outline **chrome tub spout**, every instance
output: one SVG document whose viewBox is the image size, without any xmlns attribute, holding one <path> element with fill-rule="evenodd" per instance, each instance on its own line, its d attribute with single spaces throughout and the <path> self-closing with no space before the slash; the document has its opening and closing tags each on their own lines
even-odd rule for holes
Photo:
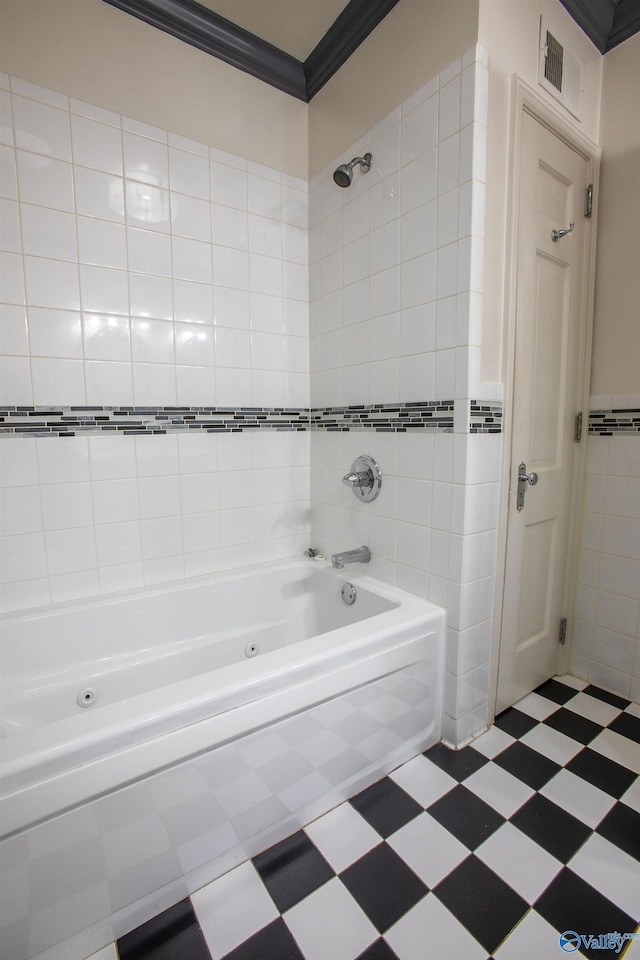
<svg viewBox="0 0 640 960">
<path fill-rule="evenodd" d="M 340 552 L 335 554 L 331 558 L 332 566 L 339 569 L 343 567 L 347 563 L 352 563 L 357 562 L 366 563 L 370 561 L 371 555 L 369 548 L 363 545 L 357 548 Z"/>
</svg>

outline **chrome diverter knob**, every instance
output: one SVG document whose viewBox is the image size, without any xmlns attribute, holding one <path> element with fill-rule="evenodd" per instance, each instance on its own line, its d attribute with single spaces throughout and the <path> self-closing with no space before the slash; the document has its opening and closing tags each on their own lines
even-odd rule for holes
<svg viewBox="0 0 640 960">
<path fill-rule="evenodd" d="M 380 491 L 382 479 L 380 470 L 376 462 L 369 455 L 361 455 L 352 464 L 351 471 L 343 477 L 343 483 L 351 487 L 356 497 L 365 502 L 369 502 L 375 499 Z"/>
<path fill-rule="evenodd" d="M 365 487 L 372 486 L 373 482 L 373 474 L 371 470 L 366 470 L 368 471 L 349 473 L 343 477 L 343 483 L 348 486 L 361 488 Z"/>
</svg>

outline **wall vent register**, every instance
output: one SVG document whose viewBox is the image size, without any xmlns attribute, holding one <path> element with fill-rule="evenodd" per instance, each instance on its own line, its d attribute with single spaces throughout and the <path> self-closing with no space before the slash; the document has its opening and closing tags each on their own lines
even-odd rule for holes
<svg viewBox="0 0 640 960">
<path fill-rule="evenodd" d="M 540 24 L 538 82 L 576 118 L 580 118 L 581 78 L 581 64 L 556 31 L 552 29 L 544 17 L 541 17 Z"/>
</svg>

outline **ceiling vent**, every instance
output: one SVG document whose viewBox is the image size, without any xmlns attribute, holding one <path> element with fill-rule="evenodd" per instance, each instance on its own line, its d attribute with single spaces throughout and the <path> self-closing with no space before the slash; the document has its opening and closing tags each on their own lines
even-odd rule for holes
<svg viewBox="0 0 640 960">
<path fill-rule="evenodd" d="M 538 82 L 574 116 L 580 119 L 581 69 L 581 64 L 564 42 L 550 26 L 543 16 L 541 17 L 540 30 Z"/>
</svg>

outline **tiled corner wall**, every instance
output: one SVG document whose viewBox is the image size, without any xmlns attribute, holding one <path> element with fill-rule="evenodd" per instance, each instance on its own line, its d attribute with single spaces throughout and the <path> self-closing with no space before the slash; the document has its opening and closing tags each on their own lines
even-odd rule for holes
<svg viewBox="0 0 640 960">
<path fill-rule="evenodd" d="M 348 191 L 334 185 L 332 164 L 309 184 L 21 81 L 1 79 L 3 240 L 2 393 L 9 424 L 40 422 L 50 412 L 53 431 L 74 436 L 2 438 L 4 525 L 2 591 L 6 607 L 17 608 L 300 553 L 312 542 L 326 553 L 367 541 L 373 553 L 371 573 L 444 605 L 449 613 L 444 735 L 459 744 L 486 726 L 501 434 L 501 387 L 480 382 L 487 94 L 486 53 L 477 46 L 402 104 L 335 163 L 370 150 L 374 159 L 368 176 L 357 169 Z M 185 421 L 257 407 L 296 416 L 308 410 L 310 430 L 243 430 L 230 436 L 185 428 Z M 379 461 L 384 475 L 383 495 L 364 510 L 340 481 L 356 455 L 367 451 Z"/>
<path fill-rule="evenodd" d="M 58 420 L 71 412 L 58 407 L 93 407 L 74 415 L 113 416 L 105 407 L 140 407 L 308 408 L 308 183 L 17 79 L 0 75 L 0 235 L 1 241 L 0 404 L 58 410 Z M 162 436 L 95 436 L 79 430 L 75 437 L 2 438 L 2 600 L 9 609 L 94 594 L 302 552 L 309 543 L 309 438 L 307 432 L 248 431 L 223 436 L 190 430 Z"/>
<path fill-rule="evenodd" d="M 343 417 L 326 430 L 311 432 L 312 541 L 326 553 L 367 543 L 372 551 L 371 574 L 446 606 L 448 618 L 444 736 L 459 744 L 486 727 L 501 448 L 499 387 L 480 383 L 486 132 L 488 72 L 484 50 L 475 48 L 432 80 L 323 171 L 310 184 L 310 338 L 312 407 L 341 403 L 346 406 L 430 402 L 452 412 L 450 423 L 422 432 L 395 428 L 385 432 L 364 430 Z M 380 498 L 362 505 L 340 481 L 357 454 L 372 455 L 384 473 Z M 374 159 L 368 175 L 355 168 L 350 188 L 338 189 L 331 179 L 335 165 L 370 151 Z"/>
<path fill-rule="evenodd" d="M 586 483 L 582 523 L 580 560 L 570 667 L 572 674 L 599 684 L 628 698 L 640 701 L 640 396 L 619 398 L 592 398 L 588 443 Z"/>
</svg>

